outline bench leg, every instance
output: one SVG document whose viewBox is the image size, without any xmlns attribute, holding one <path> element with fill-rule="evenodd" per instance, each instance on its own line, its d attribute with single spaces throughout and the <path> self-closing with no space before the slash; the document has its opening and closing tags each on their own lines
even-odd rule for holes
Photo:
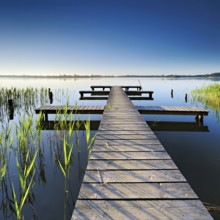
<svg viewBox="0 0 220 220">
<path fill-rule="evenodd" d="M 48 114 L 45 113 L 44 116 L 44 120 L 47 121 L 48 121 Z"/>
</svg>

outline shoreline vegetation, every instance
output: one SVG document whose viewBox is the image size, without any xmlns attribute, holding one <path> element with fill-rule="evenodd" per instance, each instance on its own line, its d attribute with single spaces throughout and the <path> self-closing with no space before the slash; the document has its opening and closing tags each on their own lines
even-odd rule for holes
<svg viewBox="0 0 220 220">
<path fill-rule="evenodd" d="M 191 93 L 193 100 L 194 103 L 199 102 L 203 104 L 206 109 L 213 109 L 216 115 L 218 122 L 220 119 L 220 114 L 219 116 L 220 108 L 220 85 L 216 83 L 206 86 L 202 86 L 204 87 L 194 89 Z"/>
<path fill-rule="evenodd" d="M 220 72 L 216 72 L 216 73 L 207 74 L 193 75 L 155 75 L 132 75 L 134 74 L 128 75 L 92 75 L 94 74 L 88 75 L 79 75 L 75 74 L 73 75 L 69 74 L 55 75 L 11 75 L 0 75 L 0 78 L 7 78 L 11 77 L 16 78 L 119 78 L 132 77 L 151 78 L 191 78 L 209 78 L 220 77 Z"/>
</svg>

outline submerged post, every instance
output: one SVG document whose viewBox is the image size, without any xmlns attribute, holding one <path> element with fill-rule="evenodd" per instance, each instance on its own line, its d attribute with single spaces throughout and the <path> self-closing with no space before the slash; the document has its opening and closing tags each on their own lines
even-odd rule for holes
<svg viewBox="0 0 220 220">
<path fill-rule="evenodd" d="M 171 98 L 173 98 L 173 89 L 171 89 Z"/>
<path fill-rule="evenodd" d="M 14 108 L 13 101 L 14 100 L 10 99 L 8 101 L 8 108 L 9 112 L 8 110 L 9 118 L 11 120 L 15 119 L 14 118 Z"/>
<path fill-rule="evenodd" d="M 185 100 L 186 104 L 188 100 L 188 95 L 186 93 L 185 95 Z"/>
</svg>

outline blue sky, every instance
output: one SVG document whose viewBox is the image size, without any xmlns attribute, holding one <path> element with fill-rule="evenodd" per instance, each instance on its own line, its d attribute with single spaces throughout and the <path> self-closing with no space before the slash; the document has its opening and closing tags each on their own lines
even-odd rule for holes
<svg viewBox="0 0 220 220">
<path fill-rule="evenodd" d="M 109 74 L 117 75 L 122 74 L 203 74 L 220 71 L 220 0 L 94 0 L 0 0 L 0 74 Z"/>
</svg>

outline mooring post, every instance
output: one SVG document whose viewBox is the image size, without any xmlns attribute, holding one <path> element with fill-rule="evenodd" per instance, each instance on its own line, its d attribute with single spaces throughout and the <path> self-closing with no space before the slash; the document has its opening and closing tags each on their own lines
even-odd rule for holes
<svg viewBox="0 0 220 220">
<path fill-rule="evenodd" d="M 173 89 L 171 89 L 171 98 L 173 98 Z"/>
<path fill-rule="evenodd" d="M 186 95 L 185 93 L 185 101 L 187 104 L 188 97 L 187 93 Z"/>
<path fill-rule="evenodd" d="M 53 94 L 50 90 L 49 94 L 50 104 L 54 103 L 53 102 Z"/>
<path fill-rule="evenodd" d="M 14 111 L 13 100 L 11 99 L 8 100 L 8 106 L 9 110 L 8 114 L 9 112 L 9 116 L 10 120 L 13 120 L 14 118 Z"/>
<path fill-rule="evenodd" d="M 9 98 L 8 103 L 9 108 L 13 108 L 13 101 L 14 100 L 10 99 Z"/>
</svg>

